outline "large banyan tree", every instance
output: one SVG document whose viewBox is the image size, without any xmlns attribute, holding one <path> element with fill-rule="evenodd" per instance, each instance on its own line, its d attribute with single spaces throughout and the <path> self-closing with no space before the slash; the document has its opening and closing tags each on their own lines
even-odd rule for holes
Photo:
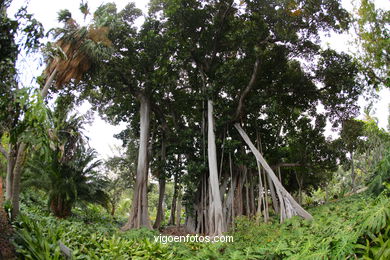
<svg viewBox="0 0 390 260">
<path fill-rule="evenodd" d="M 89 78 L 86 96 L 108 120 L 114 123 L 125 121 L 129 127 L 120 135 L 125 141 L 130 132 L 139 136 L 137 173 L 132 207 L 129 220 L 124 228 L 152 227 L 148 217 L 147 189 L 149 169 L 159 180 L 161 190 L 159 204 L 163 202 L 165 180 L 174 175 L 176 193 L 180 194 L 180 186 L 184 187 L 183 203 L 186 209 L 186 226 L 190 231 L 207 234 L 218 235 L 228 230 L 237 215 L 263 216 L 266 221 L 270 212 L 268 203 L 271 199 L 274 213 L 280 216 L 281 221 L 295 215 L 310 219 L 310 215 L 296 201 L 284 186 L 283 168 L 302 167 L 311 171 L 321 171 L 316 162 L 324 163 L 326 152 L 331 150 L 329 142 L 322 138 L 326 120 L 336 124 L 356 113 L 355 103 L 362 87 L 356 81 L 357 67 L 348 55 L 320 48 L 320 33 L 332 30 L 340 32 L 348 27 L 348 14 L 335 0 L 319 1 L 233 1 L 161 0 L 151 2 L 148 15 L 138 32 L 133 25 L 140 13 L 131 3 L 118 13 L 113 4 L 104 5 L 113 29 L 108 34 L 113 50 L 112 58 L 103 62 L 98 73 Z M 304 135 L 315 135 L 320 143 L 310 143 L 305 147 L 300 147 L 303 156 L 287 156 L 286 149 Z M 305 132 L 301 128 L 303 122 L 313 122 L 316 126 Z M 154 226 L 160 226 L 162 206 L 159 205 L 159 216 Z M 297 176 L 301 188 L 303 175 Z M 173 164 L 184 170 L 174 170 Z M 315 156 L 321 159 L 311 161 Z M 317 109 L 320 104 L 324 111 Z"/>
<path fill-rule="evenodd" d="M 321 50 L 319 36 L 320 32 L 332 30 L 339 32 L 347 28 L 348 16 L 345 10 L 340 7 L 338 1 L 255 1 L 218 1 L 168 0 L 155 3 L 155 8 L 163 11 L 162 19 L 167 22 L 168 33 L 176 43 L 178 57 L 191 65 L 181 71 L 187 80 L 180 82 L 183 86 L 197 90 L 200 98 L 192 111 L 201 111 L 201 120 L 189 128 L 198 127 L 202 134 L 201 139 L 194 141 L 193 147 L 201 150 L 193 153 L 203 156 L 203 170 L 191 172 L 188 168 L 188 175 L 201 175 L 191 178 L 197 183 L 196 188 L 186 190 L 192 203 L 187 209 L 187 227 L 193 231 L 215 235 L 223 233 L 236 216 L 244 214 L 250 216 L 255 214 L 255 200 L 260 204 L 263 200 L 262 196 L 270 191 L 276 213 L 281 215 L 281 221 L 294 215 L 299 215 L 305 218 L 312 218 L 293 198 L 278 179 L 259 151 L 268 141 L 254 133 L 267 131 L 276 136 L 275 145 L 294 128 L 294 122 L 303 117 L 309 117 L 315 119 L 318 115 L 317 106 L 321 103 L 325 109 L 324 115 L 334 122 L 350 116 L 355 112 L 356 108 L 354 104 L 361 89 L 356 80 L 357 69 L 349 56 L 329 50 Z M 261 166 L 256 170 L 246 156 L 248 146 Z M 247 145 L 231 142 L 240 139 L 232 125 L 237 129 Z M 250 137 L 257 139 L 258 148 L 251 142 Z M 224 149 L 227 141 L 231 143 L 231 149 Z M 259 186 L 252 183 L 257 175 Z M 251 133 L 246 134 L 243 128 L 250 128 Z M 310 61 L 311 66 L 305 66 L 305 61 Z M 221 144 L 221 149 L 216 149 L 216 143 Z M 182 114 L 185 118 L 194 116 Z M 268 188 L 264 190 L 264 184 L 268 184 Z M 259 205 L 257 212 L 262 211 Z M 254 196 L 256 188 L 258 196 Z M 266 174 L 261 174 L 263 168 Z"/>
</svg>

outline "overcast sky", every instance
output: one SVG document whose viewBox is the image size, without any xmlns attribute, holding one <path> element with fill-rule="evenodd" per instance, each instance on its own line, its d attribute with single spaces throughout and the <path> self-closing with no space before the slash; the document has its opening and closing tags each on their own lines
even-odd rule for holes
<svg viewBox="0 0 390 260">
<path fill-rule="evenodd" d="M 28 1 L 22 0 L 14 0 L 8 11 L 10 14 L 14 14 L 18 8 L 28 2 L 28 11 L 33 14 L 36 19 L 42 23 L 46 32 L 51 28 L 62 26 L 57 21 L 57 12 L 62 9 L 69 9 L 77 22 L 82 21 L 83 17 L 79 10 L 80 0 L 57 1 L 53 0 L 32 0 Z M 112 148 L 115 146 L 120 146 L 121 142 L 112 136 L 125 128 L 125 124 L 114 126 L 108 124 L 96 116 L 94 123 L 90 126 L 86 126 L 86 134 L 90 139 L 90 145 L 97 150 L 101 158 L 107 158 L 113 154 Z M 389 115 L 390 89 L 386 89 L 379 93 L 380 98 L 375 103 L 375 115 L 379 120 L 379 126 L 383 128 L 387 128 L 387 119 Z M 22 80 L 28 84 L 33 81 L 33 77 L 39 76 L 43 68 L 38 66 L 38 60 L 32 61 L 25 59 L 20 66 L 21 76 Z M 348 35 L 341 35 L 333 34 L 323 42 L 325 47 L 327 43 L 331 47 L 339 51 L 348 51 L 348 41 L 351 40 Z M 119 11 L 130 1 L 124 0 L 105 1 L 99 0 L 91 0 L 87 2 L 92 13 L 98 6 L 104 3 L 111 2 L 115 2 Z M 135 5 L 146 13 L 148 1 L 136 0 Z M 387 8 L 388 0 L 377 0 L 376 5 L 382 8 Z M 350 0 L 344 0 L 342 5 L 351 11 L 352 5 Z M 84 112 L 91 108 L 90 104 L 85 104 L 80 108 L 80 112 Z M 358 104 L 363 108 L 367 104 L 361 97 Z M 138 22 L 141 23 L 142 17 Z"/>
</svg>

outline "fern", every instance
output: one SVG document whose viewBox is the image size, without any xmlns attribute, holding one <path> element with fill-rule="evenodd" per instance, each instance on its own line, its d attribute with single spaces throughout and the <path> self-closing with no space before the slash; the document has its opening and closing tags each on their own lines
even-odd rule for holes
<svg viewBox="0 0 390 260">
<path fill-rule="evenodd" d="M 378 203 L 373 209 L 369 209 L 367 212 L 368 217 L 367 218 L 362 225 L 363 231 L 368 231 L 374 233 L 378 233 L 382 229 L 389 225 L 390 225 L 390 208 L 389 206 L 390 200 L 386 198 L 381 197 L 381 198 Z"/>
</svg>

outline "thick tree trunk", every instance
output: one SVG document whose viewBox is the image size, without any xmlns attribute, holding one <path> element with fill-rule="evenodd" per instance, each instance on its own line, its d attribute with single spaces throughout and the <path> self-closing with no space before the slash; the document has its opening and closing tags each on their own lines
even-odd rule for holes
<svg viewBox="0 0 390 260">
<path fill-rule="evenodd" d="M 312 216 L 299 205 L 282 185 L 273 171 L 265 160 L 260 153 L 253 144 L 245 132 L 237 122 L 235 126 L 238 131 L 244 140 L 250 148 L 252 152 L 260 163 L 264 168 L 274 184 L 280 199 L 280 205 L 284 207 L 281 210 L 281 221 L 283 221 L 284 217 L 289 218 L 295 215 L 298 215 L 306 219 L 312 219 Z"/>
<path fill-rule="evenodd" d="M 208 99 L 208 153 L 209 175 L 210 201 L 209 202 L 209 234 L 214 235 L 220 235 L 226 231 L 226 227 L 223 215 L 222 206 L 220 195 L 217 164 L 217 158 L 216 149 L 214 128 L 213 107 L 213 101 Z"/>
<path fill-rule="evenodd" d="M 150 229 L 152 228 L 149 218 L 148 211 L 147 189 L 149 164 L 148 155 L 148 149 L 150 134 L 150 101 L 143 95 L 139 97 L 140 105 L 140 135 L 137 170 L 136 181 L 134 190 L 133 201 L 129 219 L 127 223 L 122 227 L 122 230 L 126 230 L 134 228 L 146 227 Z"/>
<path fill-rule="evenodd" d="M 59 196 L 54 198 L 50 201 L 50 209 L 51 211 L 56 217 L 61 218 L 65 218 L 69 217 L 72 213 L 71 211 L 72 207 L 72 203 L 65 198 Z"/>
</svg>

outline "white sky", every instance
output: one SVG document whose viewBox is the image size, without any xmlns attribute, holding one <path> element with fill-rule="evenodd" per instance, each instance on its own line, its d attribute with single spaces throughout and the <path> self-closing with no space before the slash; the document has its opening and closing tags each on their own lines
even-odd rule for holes
<svg viewBox="0 0 390 260">
<path fill-rule="evenodd" d="M 62 9 L 69 9 L 77 22 L 82 21 L 83 17 L 79 10 L 80 0 L 57 1 L 53 0 L 32 0 L 28 1 L 22 0 L 14 0 L 7 13 L 14 14 L 18 8 L 28 2 L 28 11 L 33 14 L 36 19 L 42 23 L 46 31 L 52 28 L 61 26 L 57 21 L 57 12 Z M 91 126 L 86 126 L 86 135 L 90 137 L 90 145 L 97 150 L 101 158 L 105 159 L 114 154 L 112 147 L 121 145 L 121 142 L 112 136 L 125 128 L 125 124 L 114 126 L 107 123 L 97 116 L 94 122 Z M 379 120 L 379 126 L 383 128 L 387 128 L 387 119 L 389 115 L 390 91 L 388 88 L 379 93 L 380 99 L 374 104 L 375 115 Z M 21 76 L 24 82 L 33 82 L 32 78 L 40 75 L 43 68 L 38 65 L 32 65 L 30 61 L 25 60 L 21 66 L 23 72 Z M 340 35 L 332 34 L 330 38 L 324 41 L 324 46 L 329 43 L 329 46 L 339 51 L 348 51 L 348 41 L 351 39 L 346 35 Z M 111 2 L 115 2 L 119 11 L 130 1 L 126 0 L 115 0 L 111 1 L 95 0 L 90 0 L 87 2 L 92 13 L 98 6 L 104 3 Z M 136 6 L 146 12 L 148 1 L 134 0 Z M 389 0 L 376 0 L 376 6 L 388 9 Z M 349 11 L 352 7 L 351 0 L 343 0 L 342 3 Z M 91 108 L 90 104 L 85 104 L 79 109 L 82 113 Z M 358 103 L 363 108 L 367 103 L 361 98 Z M 327 131 L 328 135 L 331 133 Z"/>
</svg>

